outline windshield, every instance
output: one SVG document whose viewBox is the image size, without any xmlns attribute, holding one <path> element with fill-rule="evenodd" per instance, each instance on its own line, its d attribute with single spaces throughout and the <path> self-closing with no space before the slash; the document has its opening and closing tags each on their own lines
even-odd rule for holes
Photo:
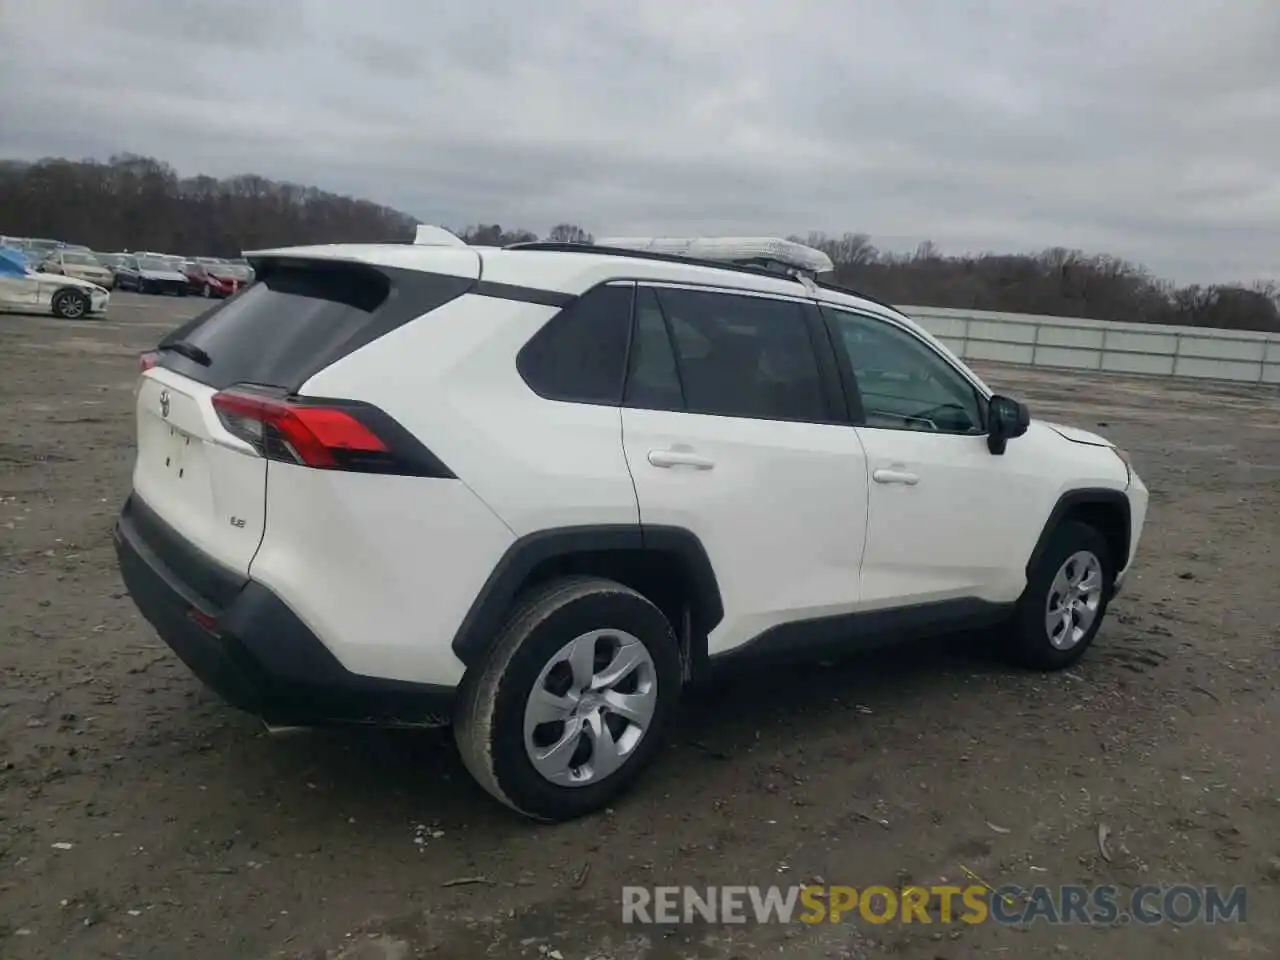
<svg viewBox="0 0 1280 960">
<path fill-rule="evenodd" d="M 139 258 L 138 263 L 140 269 L 154 271 L 169 271 L 173 268 L 165 261 L 154 258 Z"/>
<path fill-rule="evenodd" d="M 88 253 L 72 252 L 63 254 L 62 259 L 65 264 L 100 267 L 102 264 L 96 257 Z"/>
</svg>

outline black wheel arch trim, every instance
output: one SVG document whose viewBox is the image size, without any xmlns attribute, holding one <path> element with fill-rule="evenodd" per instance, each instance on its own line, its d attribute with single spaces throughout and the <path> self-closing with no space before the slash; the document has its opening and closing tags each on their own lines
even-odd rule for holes
<svg viewBox="0 0 1280 960">
<path fill-rule="evenodd" d="M 1111 488 L 1082 488 L 1069 491 L 1061 495 L 1055 504 L 1031 552 L 1026 567 L 1027 576 L 1036 567 L 1047 548 L 1054 533 L 1064 518 L 1074 509 L 1085 506 L 1098 505 L 1119 508 L 1124 520 L 1124 541 L 1127 549 L 1131 545 L 1132 529 L 1131 509 L 1127 494 L 1123 491 Z M 1128 559 L 1127 552 L 1125 556 L 1113 558 L 1116 571 L 1124 570 Z"/>
<path fill-rule="evenodd" d="M 539 531 L 521 537 L 507 549 L 476 596 L 455 635 L 451 646 L 456 656 L 469 667 L 480 662 L 500 633 L 513 602 L 536 568 L 547 561 L 576 555 L 618 552 L 651 552 L 656 555 L 677 555 L 683 562 L 686 576 L 694 596 L 694 629 L 704 635 L 720 623 L 724 613 L 723 602 L 715 573 L 706 550 L 698 536 L 685 528 L 662 525 L 613 524 L 573 526 Z"/>
</svg>

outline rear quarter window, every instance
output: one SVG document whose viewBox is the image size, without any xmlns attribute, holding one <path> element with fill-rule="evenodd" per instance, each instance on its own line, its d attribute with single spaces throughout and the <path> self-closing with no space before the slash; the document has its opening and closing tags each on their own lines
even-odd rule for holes
<svg viewBox="0 0 1280 960">
<path fill-rule="evenodd" d="M 160 344 L 182 341 L 204 350 L 210 361 L 206 366 L 170 351 L 160 353 L 161 364 L 218 390 L 237 383 L 261 384 L 295 391 L 311 376 L 381 335 L 464 294 L 476 282 L 472 279 L 405 270 L 379 269 L 354 264 L 328 263 L 297 265 L 265 265 L 257 281 L 239 294 L 172 332 Z"/>
<path fill-rule="evenodd" d="M 517 369 L 528 386 L 537 394 L 547 399 L 588 404 L 617 405 L 621 402 L 631 333 L 631 315 L 634 284 L 609 284 L 589 290 L 552 318 L 526 343 L 517 356 Z"/>
</svg>

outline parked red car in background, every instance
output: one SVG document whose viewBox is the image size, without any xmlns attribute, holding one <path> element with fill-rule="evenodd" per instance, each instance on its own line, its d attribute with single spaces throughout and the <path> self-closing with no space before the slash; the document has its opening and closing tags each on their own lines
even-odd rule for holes
<svg viewBox="0 0 1280 960">
<path fill-rule="evenodd" d="M 206 297 L 224 298 L 234 295 L 245 284 L 240 271 L 233 265 L 205 259 L 198 259 L 185 262 L 183 269 L 191 292 Z"/>
</svg>

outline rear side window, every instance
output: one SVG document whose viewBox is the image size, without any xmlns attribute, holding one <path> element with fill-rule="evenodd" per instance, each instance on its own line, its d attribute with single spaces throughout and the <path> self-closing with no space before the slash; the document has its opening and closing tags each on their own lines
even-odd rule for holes
<svg viewBox="0 0 1280 960">
<path fill-rule="evenodd" d="M 238 383 L 260 384 L 296 390 L 311 376 L 377 337 L 462 295 L 475 283 L 471 279 L 404 270 L 374 269 L 357 265 L 330 263 L 298 266 L 269 265 L 255 283 L 240 294 L 171 333 L 160 344 L 182 341 L 205 352 L 210 360 L 205 366 L 172 351 L 162 351 L 159 362 L 189 377 L 219 389 Z"/>
<path fill-rule="evenodd" d="M 671 331 L 686 408 L 689 412 L 756 419 L 822 421 L 829 419 L 816 355 L 801 304 L 761 297 L 691 290 L 661 289 L 657 296 Z"/>
<path fill-rule="evenodd" d="M 616 405 L 621 403 L 631 328 L 633 284 L 600 286 L 588 291 L 551 319 L 523 347 L 517 357 L 517 369 L 529 387 L 543 398 L 569 402 Z"/>
</svg>

